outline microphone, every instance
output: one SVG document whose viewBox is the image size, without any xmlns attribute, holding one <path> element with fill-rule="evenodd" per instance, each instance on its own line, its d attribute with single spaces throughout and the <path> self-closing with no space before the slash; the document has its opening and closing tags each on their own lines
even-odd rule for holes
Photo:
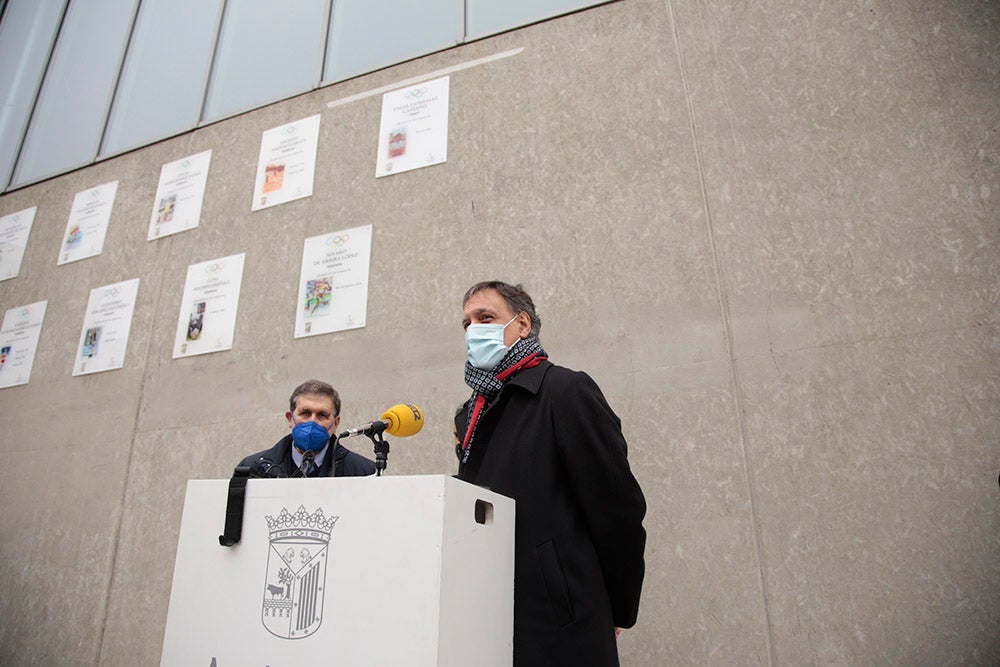
<svg viewBox="0 0 1000 667">
<path fill-rule="evenodd" d="M 316 467 L 314 462 L 315 452 L 310 450 L 305 452 L 304 451 L 302 463 L 299 470 L 302 477 L 307 477 Z"/>
<path fill-rule="evenodd" d="M 407 437 L 415 434 L 421 430 L 424 422 L 422 410 L 413 404 L 397 404 L 386 410 L 379 419 L 355 428 L 349 429 L 339 434 L 337 438 L 345 438 L 357 435 L 373 436 L 385 432 L 397 437 Z"/>
</svg>

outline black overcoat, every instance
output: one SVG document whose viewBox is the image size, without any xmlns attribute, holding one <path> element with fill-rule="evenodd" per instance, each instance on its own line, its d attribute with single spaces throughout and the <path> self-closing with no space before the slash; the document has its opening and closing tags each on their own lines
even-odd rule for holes
<svg viewBox="0 0 1000 667">
<path fill-rule="evenodd" d="M 641 490 L 628 465 L 626 446 L 619 420 L 590 376 L 545 362 L 514 375 L 479 419 L 467 461 L 459 467 L 459 478 L 515 499 L 514 663 L 516 667 L 618 665 L 614 627 L 631 627 L 636 620 L 644 571 L 645 532 L 641 524 L 647 507 Z M 464 434 L 470 407 L 469 403 L 456 419 L 460 434 Z"/>
</svg>

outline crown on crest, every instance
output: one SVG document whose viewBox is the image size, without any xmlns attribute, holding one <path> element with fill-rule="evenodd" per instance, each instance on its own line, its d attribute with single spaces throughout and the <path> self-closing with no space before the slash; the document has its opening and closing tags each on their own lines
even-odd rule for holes
<svg viewBox="0 0 1000 667">
<path fill-rule="evenodd" d="M 265 516 L 269 531 L 273 537 L 279 534 L 291 531 L 313 533 L 319 532 L 328 540 L 331 531 L 339 517 L 335 516 L 326 517 L 321 507 L 311 514 L 306 511 L 305 507 L 300 505 L 294 514 L 288 512 L 287 508 L 283 508 L 277 517 Z"/>
</svg>

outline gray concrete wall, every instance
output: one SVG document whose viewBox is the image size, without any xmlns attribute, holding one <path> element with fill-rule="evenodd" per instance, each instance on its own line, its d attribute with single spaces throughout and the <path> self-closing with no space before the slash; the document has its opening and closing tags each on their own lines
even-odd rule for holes
<svg viewBox="0 0 1000 667">
<path fill-rule="evenodd" d="M 391 68 L 229 120 L 3 197 L 0 215 L 39 206 L 20 277 L 0 283 L 0 309 L 50 300 L 30 385 L 0 391 L 0 663 L 7 665 L 146 665 L 158 662 L 186 479 L 228 477 L 236 460 L 284 435 L 284 402 L 295 383 L 312 375 L 333 381 L 345 397 L 344 424 L 364 422 L 401 399 L 424 407 L 428 428 L 392 448 L 390 475 L 454 472 L 449 416 L 465 396 L 459 295 L 475 280 L 496 277 L 525 283 L 541 309 L 543 345 L 556 362 L 592 373 L 623 420 L 632 464 L 649 500 L 647 575 L 638 625 L 619 640 L 624 665 L 837 664 L 994 664 L 1000 648 L 1000 205 L 998 3 L 865 0 L 815 3 L 625 0 Z M 519 55 L 452 74 L 448 163 L 376 181 L 374 174 L 380 96 L 328 109 L 330 101 L 519 46 Z M 291 335 L 303 238 L 369 222 L 375 226 L 367 327 L 295 341 Z M 240 252 L 247 254 L 234 350 L 172 361 L 171 342 L 188 264 Z M 319 112 L 322 117 L 315 195 L 253 214 L 250 202 L 261 131 Z M 142 280 L 124 369 L 71 378 L 73 357 L 90 288 L 135 277 Z M 161 164 L 211 147 L 213 158 L 201 225 L 196 230 L 147 243 L 146 228 Z M 103 255 L 57 268 L 55 259 L 74 193 L 115 178 L 121 180 Z"/>
</svg>

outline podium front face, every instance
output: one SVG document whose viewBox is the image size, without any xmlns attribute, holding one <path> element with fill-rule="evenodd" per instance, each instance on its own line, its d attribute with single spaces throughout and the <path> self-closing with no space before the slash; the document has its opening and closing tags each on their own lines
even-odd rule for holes
<svg viewBox="0 0 1000 667">
<path fill-rule="evenodd" d="M 313 479 L 258 479 L 248 480 L 241 542 L 231 547 L 219 546 L 228 495 L 228 480 L 193 480 L 188 483 L 161 660 L 161 665 L 248 666 L 334 665 L 423 666 L 509 666 L 512 662 L 514 501 L 444 475 Z"/>
</svg>

